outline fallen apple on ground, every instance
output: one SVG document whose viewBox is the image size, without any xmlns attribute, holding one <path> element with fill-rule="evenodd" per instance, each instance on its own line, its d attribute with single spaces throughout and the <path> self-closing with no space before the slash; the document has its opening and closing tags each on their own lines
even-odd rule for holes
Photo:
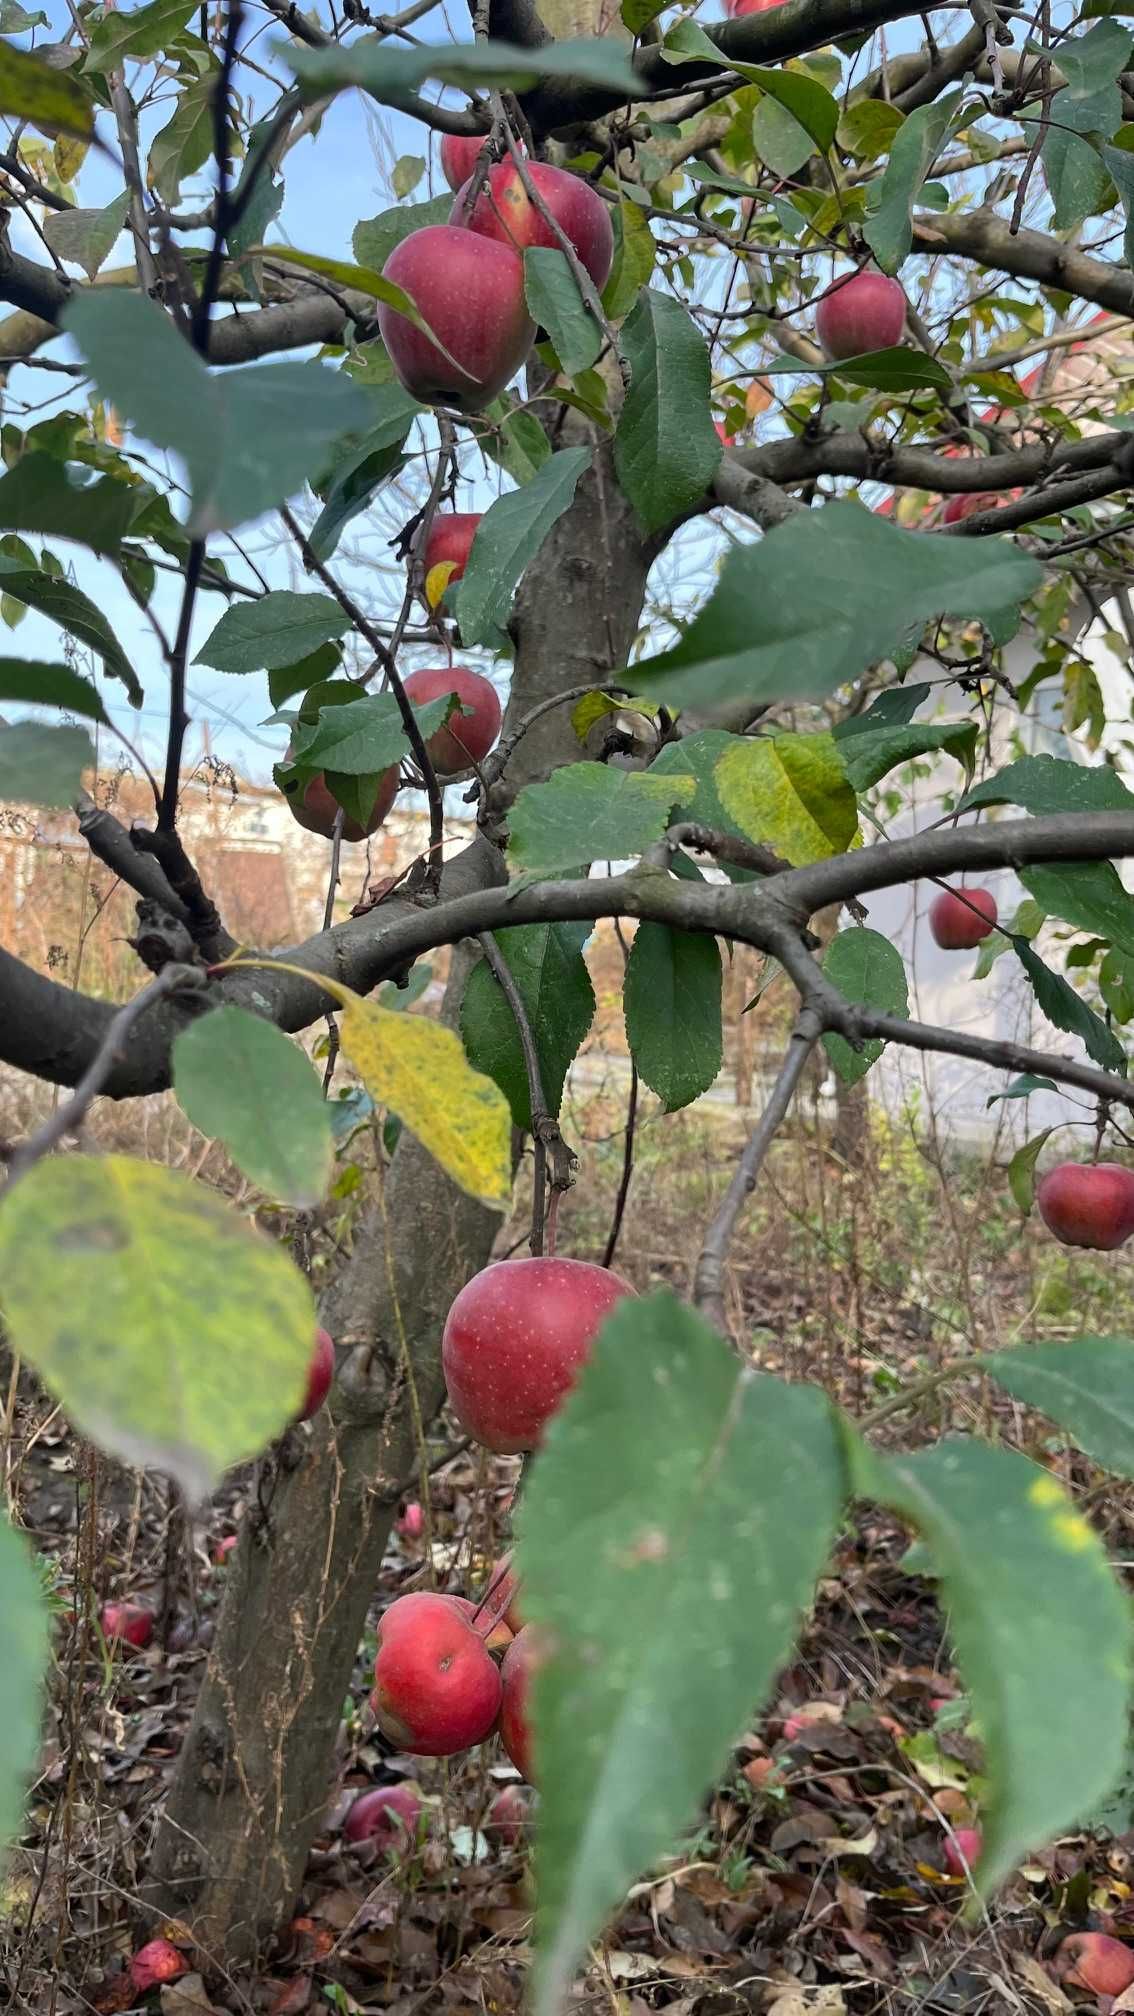
<svg viewBox="0 0 1134 2016">
<path fill-rule="evenodd" d="M 500 1709 L 502 1693 L 501 1674 L 481 1638 L 459 1606 L 459 1600 L 427 1591 L 400 1596 L 384 1613 L 378 1626 L 374 1689 L 370 1701 L 381 1730 L 402 1750 L 413 1755 L 450 1755 L 481 1742 L 491 1733 Z"/>
</svg>

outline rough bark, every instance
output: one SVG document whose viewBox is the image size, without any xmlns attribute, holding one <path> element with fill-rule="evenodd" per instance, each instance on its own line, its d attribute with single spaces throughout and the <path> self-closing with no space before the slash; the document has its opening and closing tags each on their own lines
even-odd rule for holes
<svg viewBox="0 0 1134 2016">
<path fill-rule="evenodd" d="M 419 1423 L 431 1421 L 443 1396 L 438 1346 L 445 1313 L 460 1285 L 488 1259 L 499 1218 L 457 1191 L 414 1140 L 403 1135 L 382 1196 L 368 1213 L 342 1276 L 324 1302 L 322 1317 L 339 1346 L 339 1379 L 325 1414 L 285 1438 L 267 1520 L 253 1507 L 241 1534 L 201 1695 L 156 1834 L 146 1906 L 192 1926 L 206 1964 L 232 1966 L 258 1955 L 288 1915 L 333 1782 L 335 1743 L 343 1701 L 398 1498 L 415 1471 Z M 537 579 L 521 594 L 511 710 L 514 719 L 562 687 L 601 677 L 625 659 L 638 620 L 646 565 L 642 541 L 600 450 L 600 470 L 582 482 L 577 501 L 541 553 Z M 516 753 L 517 782 L 577 753 L 566 718 L 554 711 L 546 733 L 532 732 Z M 452 1017 L 464 979 L 465 958 L 456 955 L 445 1010 Z"/>
</svg>

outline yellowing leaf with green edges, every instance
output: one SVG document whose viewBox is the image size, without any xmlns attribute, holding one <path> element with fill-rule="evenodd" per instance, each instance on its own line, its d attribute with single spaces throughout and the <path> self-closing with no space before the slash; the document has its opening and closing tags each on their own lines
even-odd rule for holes
<svg viewBox="0 0 1134 2016">
<path fill-rule="evenodd" d="M 736 740 L 718 762 L 713 775 L 722 805 L 746 835 L 769 846 L 797 867 L 846 850 L 855 840 L 858 828 L 857 800 L 844 770 L 834 738 L 827 732 L 812 734 L 787 734 L 762 740 Z"/>
<path fill-rule="evenodd" d="M 652 700 L 613 694 L 595 690 L 582 696 L 571 711 L 571 725 L 580 743 L 585 743 L 590 730 L 602 718 L 625 710 L 641 713 L 655 719 L 659 712 L 659 704 Z"/>
<path fill-rule="evenodd" d="M 129 1463 L 158 1467 L 175 1478 L 194 1502 L 203 1497 L 227 1467 L 258 1452 L 295 1416 L 301 1404 L 316 1330 L 316 1311 L 309 1286 L 284 1249 L 252 1229 L 226 1202 L 182 1174 L 125 1156 L 72 1155 L 42 1162 L 11 1187 L 0 1203 L 0 1305 L 14 1348 L 34 1366 L 79 1428 L 110 1453 Z"/>
<path fill-rule="evenodd" d="M 372 1097 L 400 1119 L 461 1189 L 489 1204 L 505 1208 L 512 1192 L 511 1117 L 507 1100 L 492 1081 L 470 1066 L 458 1034 L 434 1021 L 386 1009 L 321 976 L 320 982 L 340 1003 L 344 1011 L 340 1029 L 341 1047 Z"/>
</svg>

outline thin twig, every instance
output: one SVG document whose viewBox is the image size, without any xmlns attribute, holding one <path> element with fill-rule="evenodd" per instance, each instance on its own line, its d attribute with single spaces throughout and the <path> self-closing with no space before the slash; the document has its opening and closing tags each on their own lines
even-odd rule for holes
<svg viewBox="0 0 1134 2016">
<path fill-rule="evenodd" d="M 68 1100 L 60 1104 L 44 1123 L 10 1158 L 6 1190 L 69 1135 L 77 1132 L 89 1108 L 109 1076 L 122 1051 L 125 1040 L 136 1021 L 158 1002 L 177 990 L 203 987 L 206 978 L 201 969 L 182 965 L 169 965 L 119 1011 L 108 1025 L 103 1038 L 91 1062 Z"/>
<path fill-rule="evenodd" d="M 624 1142 L 622 1171 L 611 1224 L 601 1262 L 604 1268 L 611 1267 L 619 1240 L 633 1174 L 639 1085 L 639 1077 L 635 1061 L 631 1058 L 630 1081 Z"/>
<path fill-rule="evenodd" d="M 477 934 L 484 958 L 506 998 L 514 1019 L 523 1056 L 528 1085 L 535 1168 L 530 1249 L 534 1257 L 543 1253 L 545 1240 L 545 1209 L 548 1160 L 551 1165 L 551 1188 L 553 1200 L 573 1184 L 576 1156 L 564 1141 L 558 1123 L 550 1112 L 544 1091 L 538 1051 L 527 1010 L 513 976 L 491 931 Z"/>
<path fill-rule="evenodd" d="M 769 1147 L 782 1124 L 823 1025 L 821 1016 L 808 1005 L 798 1015 L 775 1085 L 741 1157 L 725 1195 L 706 1234 L 695 1271 L 693 1301 L 696 1307 L 722 1332 L 727 1332 L 723 1287 L 724 1265 L 739 1213 L 754 1188 Z"/>
</svg>

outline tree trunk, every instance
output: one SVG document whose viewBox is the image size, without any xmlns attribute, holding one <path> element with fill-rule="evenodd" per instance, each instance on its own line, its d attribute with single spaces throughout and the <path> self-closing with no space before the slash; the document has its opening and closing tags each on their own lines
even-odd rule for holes
<svg viewBox="0 0 1134 2016">
<path fill-rule="evenodd" d="M 207 1964 L 235 1966 L 256 1957 L 289 1913 L 332 1786 L 341 1710 L 395 1509 L 418 1460 L 418 1422 L 430 1423 L 443 1397 L 438 1345 L 445 1315 L 459 1287 L 489 1259 L 499 1217 L 459 1192 L 413 1138 L 403 1133 L 382 1195 L 364 1217 L 352 1255 L 321 1312 L 339 1347 L 339 1378 L 329 1406 L 310 1427 L 285 1436 L 266 1519 L 252 1507 L 233 1555 L 213 1649 L 193 1719 L 156 1832 L 146 1906 L 191 1925 Z M 640 611 L 649 556 L 628 505 L 616 486 L 606 446 L 600 446 L 571 509 L 553 530 L 519 591 L 513 626 L 517 652 L 508 712 L 510 726 L 542 700 L 572 685 L 602 680 L 626 663 Z M 578 756 L 567 707 L 554 710 L 521 742 L 509 775 L 514 787 Z M 455 954 L 444 1013 L 453 1020 L 470 962 Z M 594 438 L 572 423 L 570 438 Z"/>
</svg>

